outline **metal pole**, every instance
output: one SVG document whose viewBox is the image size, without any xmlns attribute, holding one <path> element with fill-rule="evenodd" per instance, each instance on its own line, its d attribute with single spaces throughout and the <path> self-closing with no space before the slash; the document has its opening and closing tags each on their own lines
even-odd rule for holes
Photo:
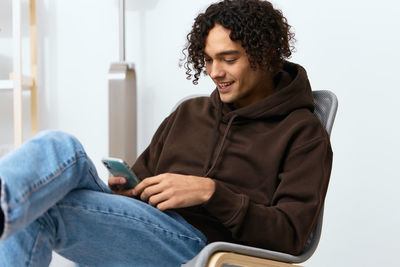
<svg viewBox="0 0 400 267">
<path fill-rule="evenodd" d="M 13 108 L 14 110 L 14 140 L 15 146 L 19 146 L 22 142 L 22 63 L 21 30 L 21 0 L 13 0 L 12 3 L 13 30 L 13 46 L 14 50 L 13 71 L 13 76 L 14 88 L 13 92 L 14 104 Z"/>
<path fill-rule="evenodd" d="M 119 43 L 120 47 L 119 51 L 120 55 L 120 62 L 125 62 L 125 0 L 120 0 L 119 5 L 119 39 L 120 39 Z"/>
</svg>

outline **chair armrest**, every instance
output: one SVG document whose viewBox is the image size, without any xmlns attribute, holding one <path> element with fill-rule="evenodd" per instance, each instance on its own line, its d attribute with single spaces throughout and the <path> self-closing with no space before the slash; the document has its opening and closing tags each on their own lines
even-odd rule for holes
<svg viewBox="0 0 400 267">
<path fill-rule="evenodd" d="M 217 252 L 230 252 L 266 259 L 289 263 L 300 263 L 305 261 L 310 258 L 316 249 L 318 245 L 320 237 L 322 227 L 323 219 L 323 213 L 324 207 L 322 207 L 317 223 L 310 239 L 303 252 L 298 256 L 296 256 L 280 252 L 257 248 L 226 242 L 214 242 L 209 244 L 205 247 L 191 260 L 185 264 L 181 265 L 181 267 L 203 267 L 207 266 L 208 261 L 213 254 Z"/>
<path fill-rule="evenodd" d="M 201 250 L 199 254 L 191 260 L 185 264 L 181 265 L 183 267 L 205 267 L 209 260 L 212 255 L 217 252 L 231 252 L 244 255 L 256 257 L 264 259 L 274 260 L 284 262 L 293 263 L 297 263 L 305 261 L 302 256 L 295 256 L 288 254 L 246 246 L 225 242 L 215 242 L 211 243 Z"/>
<path fill-rule="evenodd" d="M 264 259 L 256 257 L 248 256 L 240 254 L 233 253 L 227 252 L 218 252 L 213 254 L 210 259 L 208 263 L 207 267 L 212 267 L 235 266 L 241 266 L 264 267 L 301 267 L 297 265 L 296 266 L 291 264 L 274 261 L 268 259 Z"/>
</svg>

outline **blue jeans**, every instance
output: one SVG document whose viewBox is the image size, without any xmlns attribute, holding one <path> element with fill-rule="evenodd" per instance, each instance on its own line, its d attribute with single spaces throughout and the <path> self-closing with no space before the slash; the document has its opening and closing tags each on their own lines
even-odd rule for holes
<svg viewBox="0 0 400 267">
<path fill-rule="evenodd" d="M 3 233 L 0 237 L 0 266 L 46 266 L 50 263 L 52 250 L 82 266 L 179 266 L 194 257 L 207 243 L 205 236 L 173 211 L 162 212 L 143 202 L 130 198 L 114 194 L 110 190 L 99 178 L 94 166 L 77 139 L 67 134 L 56 131 L 47 131 L 40 134 L 0 160 L 1 200 L 1 207 L 5 215 L 5 224 Z"/>
</svg>

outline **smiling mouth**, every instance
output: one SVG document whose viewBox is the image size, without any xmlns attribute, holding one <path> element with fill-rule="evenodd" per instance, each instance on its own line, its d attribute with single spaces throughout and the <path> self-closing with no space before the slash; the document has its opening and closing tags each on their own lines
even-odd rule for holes
<svg viewBox="0 0 400 267">
<path fill-rule="evenodd" d="M 218 87 L 220 87 L 222 89 L 227 87 L 234 83 L 233 81 L 231 82 L 229 82 L 217 83 Z"/>
</svg>

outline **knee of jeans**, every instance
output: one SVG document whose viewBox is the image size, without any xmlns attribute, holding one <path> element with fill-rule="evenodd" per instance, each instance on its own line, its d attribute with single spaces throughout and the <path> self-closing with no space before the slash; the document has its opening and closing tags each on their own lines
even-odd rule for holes
<svg viewBox="0 0 400 267">
<path fill-rule="evenodd" d="M 84 152 L 84 150 L 81 144 L 77 138 L 72 135 L 62 131 L 56 130 L 47 130 L 40 132 L 35 138 L 46 144 L 46 143 L 52 145 L 54 148 L 54 146 L 59 147 L 63 150 L 68 148 L 69 147 L 74 149 L 75 150 L 79 151 Z"/>
</svg>

